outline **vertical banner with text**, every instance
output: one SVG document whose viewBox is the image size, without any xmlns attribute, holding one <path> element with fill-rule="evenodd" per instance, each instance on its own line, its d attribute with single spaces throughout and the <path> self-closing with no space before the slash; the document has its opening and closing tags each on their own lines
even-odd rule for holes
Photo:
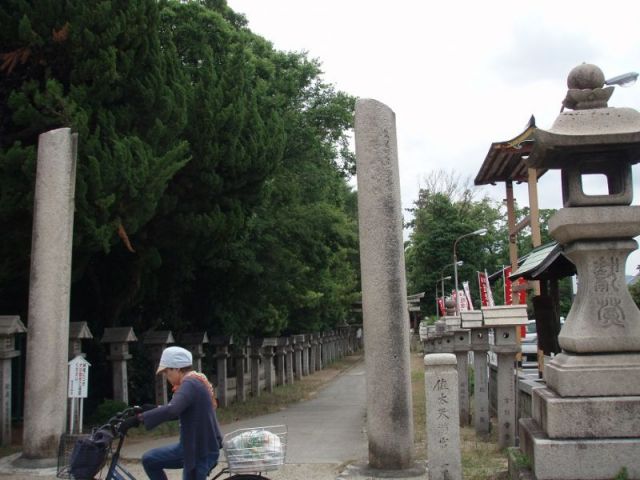
<svg viewBox="0 0 640 480">
<path fill-rule="evenodd" d="M 466 281 L 462 283 L 463 287 L 464 295 L 466 299 L 467 303 L 467 310 L 474 310 L 473 303 L 471 297 L 469 283 L 470 282 Z"/>
<path fill-rule="evenodd" d="M 503 269 L 504 289 L 504 305 L 512 305 L 512 283 L 509 277 L 511 274 L 511 267 L 507 267 Z"/>
</svg>

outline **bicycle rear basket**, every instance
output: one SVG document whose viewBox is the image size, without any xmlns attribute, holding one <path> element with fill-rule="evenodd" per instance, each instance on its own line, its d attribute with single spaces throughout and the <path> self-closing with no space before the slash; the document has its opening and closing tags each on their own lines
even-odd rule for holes
<svg viewBox="0 0 640 480">
<path fill-rule="evenodd" d="M 286 452 L 286 444 L 287 430 L 286 425 L 271 426 L 240 429 L 227 434 L 224 438 L 224 449 L 230 472 L 235 473 L 245 473 L 264 472 L 277 469 L 284 463 Z"/>
<path fill-rule="evenodd" d="M 73 478 L 70 472 L 70 463 L 72 452 L 77 441 L 81 439 L 87 439 L 91 435 L 85 434 L 73 434 L 63 433 L 61 436 L 58 451 L 57 478 L 69 479 Z"/>
</svg>

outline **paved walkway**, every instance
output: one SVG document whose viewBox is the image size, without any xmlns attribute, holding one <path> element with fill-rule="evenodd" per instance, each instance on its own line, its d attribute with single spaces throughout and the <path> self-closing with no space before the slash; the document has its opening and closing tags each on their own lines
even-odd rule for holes
<svg viewBox="0 0 640 480">
<path fill-rule="evenodd" d="M 360 362 L 339 375 L 312 400 L 295 404 L 279 412 L 225 425 L 222 431 L 226 433 L 241 428 L 286 424 L 288 429 L 288 439 L 286 463 L 281 469 L 268 473 L 272 480 L 291 480 L 295 479 L 318 480 L 336 479 L 348 464 L 356 461 L 365 462 L 368 454 L 365 426 L 366 402 L 366 392 L 364 362 Z M 122 454 L 127 466 L 138 479 L 147 479 L 139 463 L 140 456 L 150 448 L 176 441 L 177 437 L 154 439 L 126 444 Z M 17 456 L 0 459 L 0 479 L 29 480 L 55 477 L 55 469 L 42 469 L 36 470 L 16 469 L 10 462 Z M 169 479 L 181 479 L 181 470 L 170 472 Z"/>
</svg>

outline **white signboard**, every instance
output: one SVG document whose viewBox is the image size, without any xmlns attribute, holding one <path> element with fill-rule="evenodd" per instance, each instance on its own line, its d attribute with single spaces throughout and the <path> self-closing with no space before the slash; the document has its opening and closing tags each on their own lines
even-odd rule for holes
<svg viewBox="0 0 640 480">
<path fill-rule="evenodd" d="M 68 398 L 86 398 L 88 395 L 88 376 L 90 363 L 81 356 L 77 356 L 69 362 Z"/>
</svg>

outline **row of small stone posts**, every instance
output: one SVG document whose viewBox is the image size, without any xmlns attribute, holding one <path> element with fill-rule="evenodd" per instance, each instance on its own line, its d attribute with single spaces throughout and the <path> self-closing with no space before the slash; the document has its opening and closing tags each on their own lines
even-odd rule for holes
<svg viewBox="0 0 640 480">
<path fill-rule="evenodd" d="M 356 326 L 346 326 L 327 332 L 272 338 L 253 338 L 245 342 L 239 343 L 229 336 L 214 336 L 209 338 L 206 332 L 194 332 L 182 334 L 177 343 L 191 351 L 195 370 L 202 371 L 202 360 L 205 356 L 205 344 L 212 344 L 215 349 L 216 375 L 210 377 L 215 385 L 220 406 L 226 406 L 232 401 L 245 401 L 249 389 L 251 396 L 259 396 L 262 390 L 271 392 L 275 385 L 290 384 L 317 371 L 360 348 Z M 128 391 L 127 362 L 133 358 L 129 351 L 129 343 L 139 341 L 132 327 L 106 328 L 100 342 L 109 346 L 109 354 L 107 358 L 112 363 L 112 374 L 114 399 L 129 404 Z M 160 359 L 162 351 L 176 341 L 171 331 L 149 331 L 142 335 L 142 341 L 154 363 L 154 371 Z M 71 324 L 70 333 L 70 356 L 81 355 L 81 339 L 93 338 L 85 321 Z M 165 404 L 168 400 L 167 384 L 162 377 L 155 377 L 155 399 L 158 404 Z M 229 366 L 236 372 L 234 377 L 228 376 Z"/>
<path fill-rule="evenodd" d="M 491 351 L 496 355 L 498 362 L 497 388 L 498 394 L 497 412 L 498 444 L 502 448 L 516 445 L 516 413 L 516 355 L 519 351 L 516 329 L 527 321 L 526 305 L 514 305 L 483 308 L 481 311 L 463 311 L 460 316 L 451 315 L 443 317 L 433 326 L 422 325 L 420 334 L 426 354 L 454 354 L 457 373 L 457 390 L 459 419 L 460 425 L 469 425 L 473 423 L 477 436 L 487 437 L 490 432 L 488 373 L 487 353 Z M 472 414 L 470 406 L 467 370 L 469 351 L 473 352 L 474 372 L 474 402 Z M 493 335 L 488 334 L 493 329 Z"/>
</svg>

